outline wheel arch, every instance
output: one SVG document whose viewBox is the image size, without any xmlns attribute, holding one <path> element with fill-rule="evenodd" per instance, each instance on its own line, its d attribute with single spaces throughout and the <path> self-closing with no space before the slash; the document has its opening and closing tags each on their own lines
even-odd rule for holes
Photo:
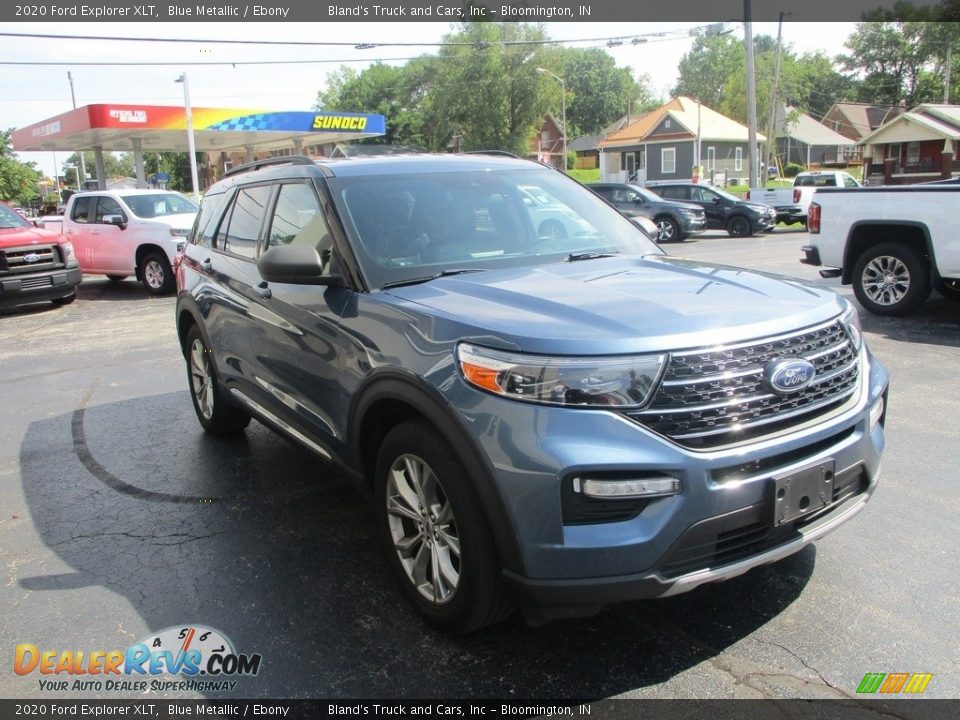
<svg viewBox="0 0 960 720">
<path fill-rule="evenodd" d="M 492 479 L 492 470 L 484 455 L 464 427 L 463 422 L 434 388 L 425 385 L 415 376 L 394 371 L 386 371 L 373 377 L 355 394 L 351 409 L 349 428 L 351 463 L 360 471 L 364 491 L 371 494 L 377 457 L 381 444 L 389 431 L 404 421 L 421 418 L 429 422 L 451 447 L 463 463 L 480 500 L 495 542 L 502 567 L 515 572 L 523 572 L 522 558 L 516 543 L 516 535 L 508 520 L 503 500 Z"/>
<path fill-rule="evenodd" d="M 845 245 L 841 281 L 845 286 L 853 282 L 853 269 L 862 253 L 873 245 L 886 242 L 900 243 L 911 247 L 919 252 L 922 258 L 926 259 L 931 272 L 931 279 L 935 279 L 933 275 L 936 271 L 936 260 L 928 226 L 924 223 L 913 221 L 856 221 L 850 228 Z"/>
<path fill-rule="evenodd" d="M 169 265 L 169 259 L 165 250 L 159 245 L 152 243 L 143 243 L 137 247 L 135 254 L 135 276 L 138 281 L 142 281 L 141 265 L 144 257 L 149 254 L 156 252 L 166 258 Z"/>
</svg>

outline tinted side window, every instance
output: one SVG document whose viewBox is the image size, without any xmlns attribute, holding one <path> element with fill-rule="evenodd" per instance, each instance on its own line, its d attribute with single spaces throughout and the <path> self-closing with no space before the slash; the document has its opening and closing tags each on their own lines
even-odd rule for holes
<svg viewBox="0 0 960 720">
<path fill-rule="evenodd" d="M 97 204 L 95 222 L 98 223 L 104 223 L 104 216 L 111 215 L 116 215 L 125 216 L 118 202 L 109 197 L 100 197 Z"/>
<path fill-rule="evenodd" d="M 240 189 L 236 194 L 223 249 L 234 254 L 251 259 L 255 258 L 257 242 L 265 213 L 266 205 L 270 191 L 270 186 L 263 185 Z"/>
<path fill-rule="evenodd" d="M 683 186 L 669 187 L 658 187 L 654 189 L 661 197 L 665 199 L 684 200 L 688 199 L 688 188 Z"/>
<path fill-rule="evenodd" d="M 595 192 L 602 197 L 608 200 L 612 199 L 614 195 L 613 189 L 608 187 L 591 187 Z"/>
<path fill-rule="evenodd" d="M 274 246 L 292 244 L 308 245 L 314 247 L 320 252 L 331 249 L 332 241 L 317 196 L 311 185 L 304 183 L 288 183 L 280 186 L 276 204 L 270 222 L 268 237 L 268 246 Z"/>
<path fill-rule="evenodd" d="M 89 196 L 75 198 L 71 213 L 71 219 L 76 222 L 81 223 L 88 223 L 92 221 L 92 209 L 95 197 Z"/>
<path fill-rule="evenodd" d="M 212 246 L 213 235 L 216 229 L 216 220 L 223 202 L 224 194 L 220 193 L 213 195 L 207 195 L 202 201 L 200 211 L 197 216 L 191 236 L 191 242 L 208 247 Z"/>
</svg>

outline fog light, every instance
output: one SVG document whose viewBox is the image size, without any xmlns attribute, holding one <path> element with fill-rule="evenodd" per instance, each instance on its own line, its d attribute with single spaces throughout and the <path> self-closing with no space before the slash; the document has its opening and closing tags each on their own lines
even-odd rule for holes
<svg viewBox="0 0 960 720">
<path fill-rule="evenodd" d="M 657 477 L 632 479 L 591 479 L 577 477 L 573 479 L 573 486 L 575 491 L 588 497 L 606 499 L 646 498 L 678 494 L 680 490 L 680 480 L 666 475 Z"/>
<path fill-rule="evenodd" d="M 883 396 L 881 396 L 875 403 L 869 412 L 870 432 L 874 430 L 884 414 L 885 404 Z"/>
</svg>

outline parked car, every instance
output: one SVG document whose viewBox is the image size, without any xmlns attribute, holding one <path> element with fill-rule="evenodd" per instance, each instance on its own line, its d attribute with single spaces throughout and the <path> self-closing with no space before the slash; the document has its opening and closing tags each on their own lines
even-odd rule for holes
<svg viewBox="0 0 960 720">
<path fill-rule="evenodd" d="M 173 267 L 178 252 L 182 251 L 199 207 L 193 201 L 179 193 L 161 190 L 120 190 L 75 193 L 68 201 L 61 223 L 63 235 L 74 244 L 79 262 L 84 274 L 103 274 L 114 281 L 120 281 L 131 275 L 135 276 L 151 294 L 158 295 L 171 292 L 175 286 Z"/>
<path fill-rule="evenodd" d="M 843 284 L 852 285 L 856 298 L 864 308 L 878 315 L 906 315 L 918 309 L 928 298 L 933 288 L 952 300 L 960 301 L 960 245 L 956 239 L 955 209 L 960 201 L 960 187 L 953 183 L 848 189 L 832 188 L 818 190 L 810 207 L 810 244 L 802 248 L 804 255 L 801 262 L 825 268 L 819 272 L 824 277 L 840 277 Z"/>
<path fill-rule="evenodd" d="M 819 285 L 669 257 L 624 216 L 574 180 L 532 161 L 490 155 L 422 155 L 336 160 L 284 157 L 237 168 L 208 190 L 178 272 L 176 320 L 194 410 L 203 429 L 214 435 L 240 433 L 254 417 L 331 461 L 374 502 L 374 529 L 404 593 L 426 620 L 459 633 L 497 622 L 519 603 L 532 620 L 593 613 L 609 602 L 675 594 L 786 557 L 859 512 L 877 485 L 888 375 L 865 347 L 852 304 Z M 537 186 L 593 230 L 563 238 L 541 235 L 524 188 Z"/>
<path fill-rule="evenodd" d="M 817 189 L 823 187 L 845 187 L 849 188 L 860 187 L 860 183 L 848 173 L 841 171 L 810 171 L 799 173 L 794 180 L 793 186 L 789 188 L 751 188 L 747 193 L 747 200 L 764 203 L 775 208 L 777 212 L 777 222 L 788 224 L 806 223 L 810 204 Z"/>
<path fill-rule="evenodd" d="M 681 241 L 690 235 L 702 232 L 706 227 L 705 211 L 697 204 L 665 200 L 649 190 L 633 184 L 625 183 L 589 183 L 585 185 L 602 197 L 628 217 L 643 216 L 653 221 L 657 228 L 657 242 Z"/>
<path fill-rule="evenodd" d="M 82 275 L 71 244 L 64 241 L 58 234 L 36 227 L 8 205 L 0 201 L 0 307 L 8 308 L 36 302 L 49 301 L 56 305 L 64 305 L 75 301 L 77 287 L 81 281 Z"/>
<path fill-rule="evenodd" d="M 529 209 L 531 218 L 535 225 L 538 236 L 561 238 L 589 235 L 595 232 L 594 228 L 566 206 L 540 187 L 529 185 L 519 187 L 524 203 Z"/>
<path fill-rule="evenodd" d="M 771 230 L 776 225 L 776 210 L 763 204 L 745 201 L 719 188 L 686 181 L 651 181 L 646 186 L 660 196 L 666 199 L 693 203 L 703 208 L 705 212 L 707 229 L 725 229 L 731 237 L 740 237 L 749 236 L 755 233 Z"/>
</svg>

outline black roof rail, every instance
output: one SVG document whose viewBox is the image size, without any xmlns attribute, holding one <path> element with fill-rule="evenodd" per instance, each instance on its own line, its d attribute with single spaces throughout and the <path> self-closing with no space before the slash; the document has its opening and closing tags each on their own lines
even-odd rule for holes
<svg viewBox="0 0 960 720">
<path fill-rule="evenodd" d="M 243 164 L 224 173 L 223 178 L 229 177 L 237 174 L 254 171 L 268 166 L 279 165 L 315 165 L 314 161 L 308 157 L 303 155 L 292 155 L 290 156 L 281 156 L 268 158 Z"/>
<path fill-rule="evenodd" d="M 507 151 L 499 150 L 476 150 L 474 151 L 463 151 L 459 154 L 476 155 L 486 155 L 510 157 L 517 159 L 522 159 L 516 155 Z"/>
</svg>

